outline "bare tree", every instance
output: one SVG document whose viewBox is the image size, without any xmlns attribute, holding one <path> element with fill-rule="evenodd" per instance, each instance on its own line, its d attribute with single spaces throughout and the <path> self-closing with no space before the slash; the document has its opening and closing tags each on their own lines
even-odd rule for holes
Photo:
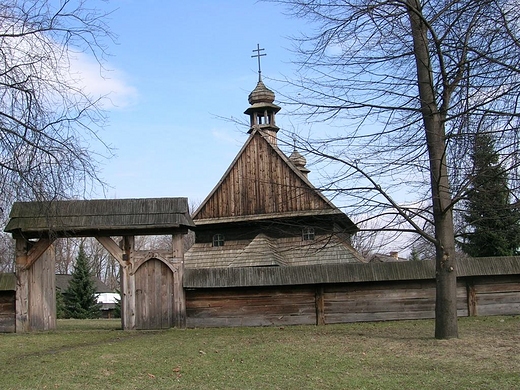
<svg viewBox="0 0 520 390">
<path fill-rule="evenodd" d="M 81 245 L 89 260 L 89 266 L 93 275 L 98 278 L 114 290 L 119 288 L 119 278 L 120 268 L 119 264 L 94 237 L 84 237 L 82 238 L 61 238 L 55 241 L 54 245 L 56 256 L 56 273 L 61 274 L 71 274 L 74 269 L 75 264 L 79 251 Z"/>
<path fill-rule="evenodd" d="M 55 254 L 56 258 L 55 270 L 56 274 L 71 274 L 74 268 L 75 261 L 78 255 L 79 247 L 81 243 L 80 239 L 70 238 L 64 238 L 55 241 L 53 245 L 54 245 Z"/>
<path fill-rule="evenodd" d="M 309 34 L 294 39 L 300 73 L 297 79 L 287 81 L 293 88 L 285 103 L 294 105 L 294 112 L 308 122 L 329 121 L 328 135 L 321 137 L 300 137 L 300 148 L 315 156 L 315 162 L 328 165 L 325 189 L 344 195 L 345 205 L 352 206 L 360 215 L 387 216 L 387 222 L 381 229 L 416 232 L 435 247 L 437 286 L 435 336 L 442 339 L 458 337 L 456 297 L 456 271 L 453 210 L 456 203 L 463 197 L 472 179 L 468 158 L 472 134 L 486 130 L 495 133 L 504 160 L 516 171 L 518 156 L 518 100 L 520 96 L 520 43 L 518 35 L 519 9 L 514 1 L 418 0 L 272 0 L 286 6 L 289 13 L 309 20 Z M 335 132 L 334 125 L 342 126 Z"/>
<path fill-rule="evenodd" d="M 93 274 L 113 290 L 119 289 L 120 285 L 120 275 L 121 271 L 119 262 L 93 237 L 83 237 L 79 238 L 60 238 L 54 242 L 56 257 L 56 273 L 63 274 L 71 274 L 74 268 L 76 259 L 81 245 L 89 261 L 89 266 Z M 149 251 L 164 250 L 171 251 L 173 247 L 172 235 L 153 235 L 151 236 L 135 236 L 135 246 L 137 251 Z M 193 232 L 189 232 L 184 238 L 184 246 L 186 250 L 191 246 L 194 240 L 194 236 Z M 113 237 L 117 243 L 122 237 Z M 2 264 L 0 260 L 0 271 L 2 271 Z M 0 239 L 0 249 L 3 243 Z M 14 257 L 11 250 L 11 256 Z"/>
<path fill-rule="evenodd" d="M 0 272 L 14 272 L 15 270 L 14 264 L 15 252 L 15 244 L 13 239 L 9 236 L 5 234 L 0 234 Z"/>
<path fill-rule="evenodd" d="M 87 55 L 97 59 L 101 68 L 105 55 L 104 42 L 113 38 L 107 26 L 104 13 L 88 7 L 85 0 L 6 0 L 0 4 L 0 205 L 4 218 L 13 200 L 45 200 L 83 195 L 92 183 L 100 183 L 97 173 L 97 162 L 101 155 L 92 152 L 93 142 L 99 142 L 97 132 L 105 119 L 101 106 L 101 97 L 92 96 L 82 87 L 84 83 L 72 67 L 76 56 Z"/>
</svg>

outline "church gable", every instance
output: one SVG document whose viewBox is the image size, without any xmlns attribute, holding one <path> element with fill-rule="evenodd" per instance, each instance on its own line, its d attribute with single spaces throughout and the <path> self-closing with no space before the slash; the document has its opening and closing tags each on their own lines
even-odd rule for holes
<svg viewBox="0 0 520 390">
<path fill-rule="evenodd" d="M 222 179 L 195 214 L 194 219 L 206 219 L 240 217 L 253 215 L 282 214 L 321 210 L 330 210 L 334 207 L 315 189 L 277 147 L 271 144 L 260 131 L 253 131 L 248 140 Z"/>
</svg>

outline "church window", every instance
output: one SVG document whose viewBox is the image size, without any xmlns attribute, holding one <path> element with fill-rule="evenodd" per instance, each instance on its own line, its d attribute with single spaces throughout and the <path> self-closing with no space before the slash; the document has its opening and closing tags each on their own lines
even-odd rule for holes
<svg viewBox="0 0 520 390">
<path fill-rule="evenodd" d="M 223 234 L 215 234 L 213 237 L 213 242 L 212 246 L 215 247 L 219 247 L 224 246 L 225 239 Z"/>
<path fill-rule="evenodd" d="M 315 233 L 314 228 L 311 228 L 307 227 L 302 230 L 302 240 L 305 241 L 311 241 L 315 239 Z"/>
</svg>

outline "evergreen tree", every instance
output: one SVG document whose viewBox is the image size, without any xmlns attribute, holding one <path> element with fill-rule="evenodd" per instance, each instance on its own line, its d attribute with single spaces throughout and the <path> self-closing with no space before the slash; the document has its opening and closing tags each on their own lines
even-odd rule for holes
<svg viewBox="0 0 520 390">
<path fill-rule="evenodd" d="M 91 276 L 87 257 L 81 244 L 72 275 L 72 278 L 64 294 L 64 304 L 67 317 L 81 319 L 98 318 L 101 305 L 97 303 L 97 297 L 95 284 Z"/>
<path fill-rule="evenodd" d="M 411 252 L 409 256 L 409 261 L 419 261 L 421 260 L 420 255 L 418 249 L 414 246 L 413 248 L 412 246 Z"/>
<path fill-rule="evenodd" d="M 56 288 L 56 315 L 58 319 L 67 318 L 67 315 L 66 311 L 65 306 L 64 296 L 60 289 Z"/>
<path fill-rule="evenodd" d="M 494 139 L 488 134 L 477 134 L 474 141 L 472 159 L 473 163 L 474 179 L 467 198 L 467 208 L 464 219 L 468 226 L 467 232 L 463 235 L 464 241 L 461 246 L 465 253 L 473 257 L 500 256 L 511 256 L 519 254 L 520 244 L 520 212 L 510 204 L 510 193 L 507 172 L 502 165 L 495 147 Z"/>
</svg>

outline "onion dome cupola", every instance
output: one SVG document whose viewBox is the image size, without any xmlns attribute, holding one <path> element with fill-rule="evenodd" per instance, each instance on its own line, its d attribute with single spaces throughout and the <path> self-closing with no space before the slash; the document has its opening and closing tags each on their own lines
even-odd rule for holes
<svg viewBox="0 0 520 390">
<path fill-rule="evenodd" d="M 310 171 L 310 170 L 306 168 L 306 164 L 307 162 L 305 158 L 295 149 L 294 150 L 290 156 L 289 159 L 302 174 L 306 177 Z"/>
<path fill-rule="evenodd" d="M 260 49 L 258 44 L 257 49 L 252 51 L 259 53 L 251 57 L 258 57 L 258 69 L 259 77 L 258 82 L 254 90 L 249 95 L 248 99 L 250 106 L 244 113 L 250 116 L 250 129 L 247 133 L 251 133 L 254 129 L 258 129 L 266 135 L 272 144 L 276 144 L 276 134 L 280 128 L 276 126 L 275 115 L 281 108 L 273 103 L 275 99 L 275 95 L 274 92 L 267 88 L 261 79 L 260 58 L 262 56 L 267 55 L 259 52 L 265 49 Z"/>
</svg>

